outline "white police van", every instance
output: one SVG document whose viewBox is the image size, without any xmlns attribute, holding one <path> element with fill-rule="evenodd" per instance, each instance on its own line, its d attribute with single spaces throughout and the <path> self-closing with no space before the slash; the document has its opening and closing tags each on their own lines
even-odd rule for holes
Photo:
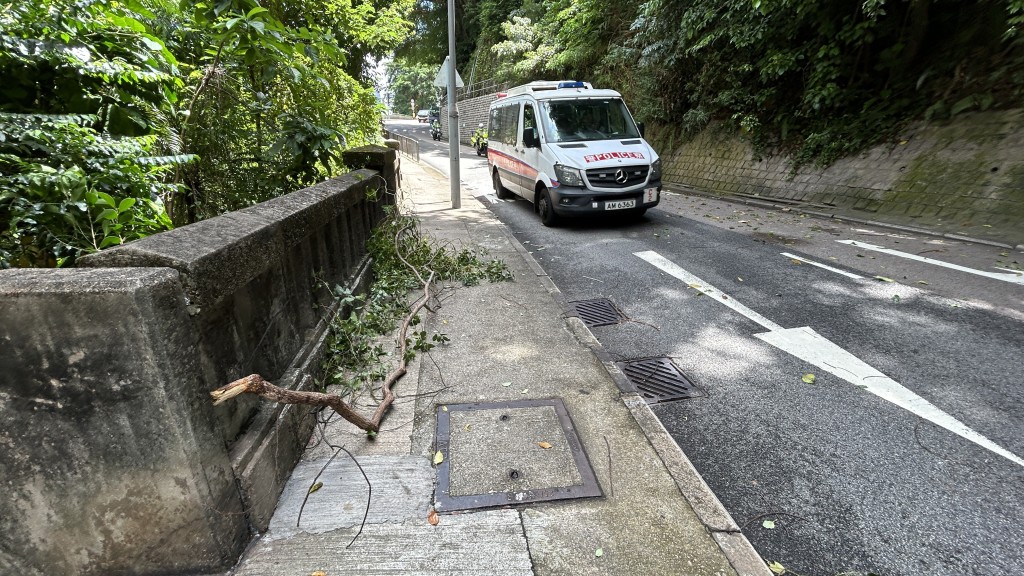
<svg viewBox="0 0 1024 576">
<path fill-rule="evenodd" d="M 573 81 L 534 82 L 511 89 L 489 106 L 488 164 L 495 192 L 499 198 L 510 198 L 513 193 L 533 202 L 545 226 L 555 225 L 561 217 L 615 212 L 636 216 L 659 203 L 661 188 L 661 165 L 659 157 L 642 136 L 643 126 L 635 123 L 618 92 L 593 88 L 589 83 Z"/>
</svg>

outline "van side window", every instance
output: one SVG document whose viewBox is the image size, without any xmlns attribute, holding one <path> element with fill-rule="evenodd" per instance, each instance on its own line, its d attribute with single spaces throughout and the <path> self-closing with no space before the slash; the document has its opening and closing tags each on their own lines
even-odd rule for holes
<svg viewBox="0 0 1024 576">
<path fill-rule="evenodd" d="M 537 125 L 535 117 L 534 109 L 532 105 L 525 105 L 523 111 L 523 133 L 535 129 Z"/>
<path fill-rule="evenodd" d="M 489 125 L 488 132 L 491 139 L 497 141 L 501 133 L 501 121 L 500 107 L 495 107 L 490 112 Z"/>
<path fill-rule="evenodd" d="M 505 107 L 503 111 L 502 128 L 502 136 L 501 141 L 505 144 L 511 146 L 515 146 L 519 130 L 519 113 L 520 105 L 517 103 Z"/>
</svg>

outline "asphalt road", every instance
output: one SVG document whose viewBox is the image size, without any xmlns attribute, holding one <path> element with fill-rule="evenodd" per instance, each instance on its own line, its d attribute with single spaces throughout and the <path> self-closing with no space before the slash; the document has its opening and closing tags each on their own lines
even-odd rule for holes
<svg viewBox="0 0 1024 576">
<path fill-rule="evenodd" d="M 653 406 L 657 415 L 762 555 L 801 576 L 875 575 L 1024 575 L 1024 402 L 1021 398 L 1024 336 L 1024 277 L 1017 275 L 1024 253 L 764 209 L 671 192 L 643 218 L 575 221 L 558 228 L 544 228 L 527 201 L 498 201 L 490 192 L 485 162 L 465 147 L 461 169 L 463 183 L 486 203 L 529 250 L 570 301 L 609 298 L 629 320 L 591 330 L 617 361 L 668 356 L 704 395 Z M 421 159 L 448 172 L 447 143 L 431 143 L 426 127 L 413 122 L 393 127 L 421 140 Z"/>
</svg>

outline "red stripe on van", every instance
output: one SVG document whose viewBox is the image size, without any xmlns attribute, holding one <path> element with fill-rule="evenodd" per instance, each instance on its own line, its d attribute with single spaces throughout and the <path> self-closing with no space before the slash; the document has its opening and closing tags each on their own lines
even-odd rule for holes
<svg viewBox="0 0 1024 576">
<path fill-rule="evenodd" d="M 534 180 L 540 172 L 537 169 L 521 160 L 504 153 L 488 148 L 488 160 L 492 163 L 518 175 L 525 176 Z"/>
</svg>

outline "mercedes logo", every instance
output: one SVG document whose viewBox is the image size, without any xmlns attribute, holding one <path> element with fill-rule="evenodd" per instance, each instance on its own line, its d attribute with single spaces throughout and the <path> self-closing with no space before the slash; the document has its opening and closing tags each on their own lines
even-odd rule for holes
<svg viewBox="0 0 1024 576">
<path fill-rule="evenodd" d="M 623 184 L 627 182 L 628 178 L 626 171 L 622 169 L 618 169 L 615 173 L 615 181 L 620 184 Z"/>
</svg>

